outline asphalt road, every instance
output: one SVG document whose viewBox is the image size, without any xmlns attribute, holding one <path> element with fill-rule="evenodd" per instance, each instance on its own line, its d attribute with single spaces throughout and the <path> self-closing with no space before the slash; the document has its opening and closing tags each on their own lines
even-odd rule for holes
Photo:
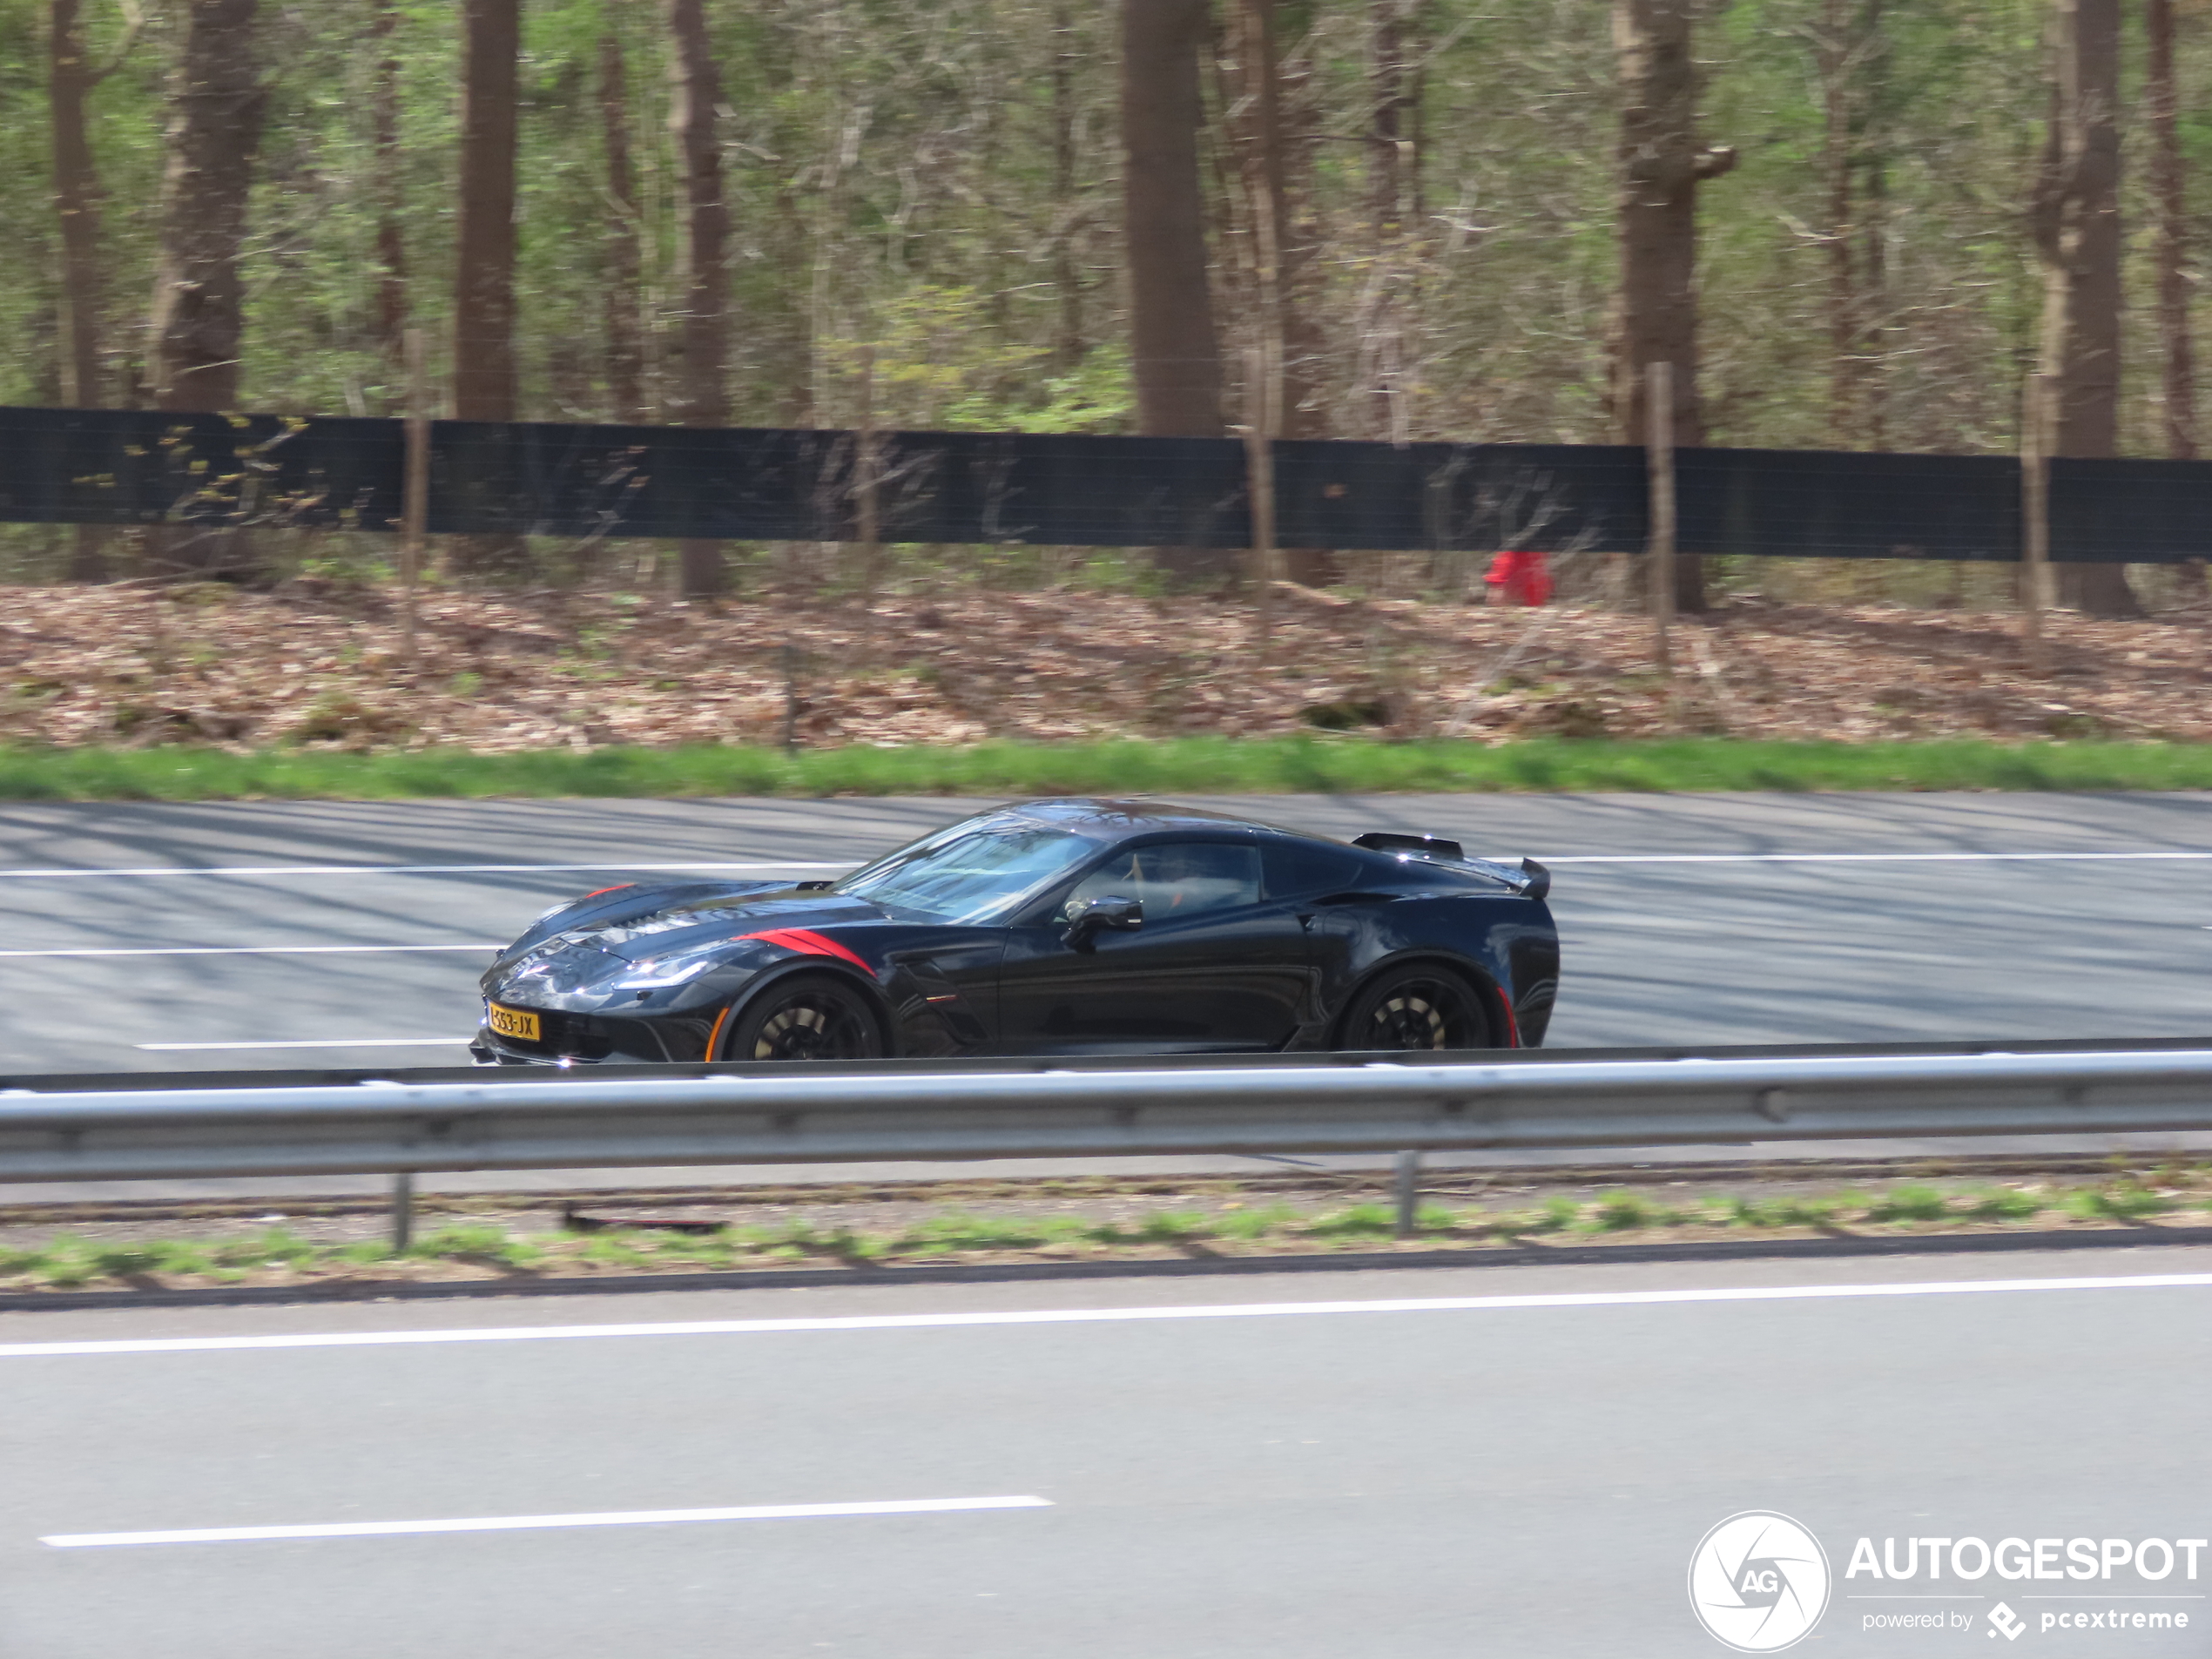
<svg viewBox="0 0 2212 1659">
<path fill-rule="evenodd" d="M 1338 834 L 1369 827 L 1434 828 L 1487 853 L 1531 853 L 1558 866 L 1554 902 L 1567 953 L 1554 1045 L 2166 1035 L 2212 1029 L 2212 796 L 1985 796 L 1273 798 L 1213 803 Z M 842 867 L 949 819 L 971 804 L 953 800 L 9 806 L 0 820 L 0 1071 L 459 1062 L 477 1015 L 474 979 L 497 944 L 556 900 L 668 866 L 771 873 Z"/>
<path fill-rule="evenodd" d="M 2212 1444 L 2198 1429 L 2212 1340 L 2212 1251 L 2166 1250 L 2006 1259 L 1434 1271 L 1008 1286 L 844 1288 L 465 1304 L 0 1315 L 0 1652 L 14 1659 L 474 1655 L 886 1656 L 1462 1659 L 1472 1654 L 1656 1659 L 1723 1652 L 1692 1620 L 1686 1568 L 1707 1528 L 1743 1509 L 1777 1510 L 1811 1528 L 1831 1562 L 1833 1599 L 1804 1651 L 1840 1655 L 2008 1651 L 1986 1624 L 2000 1596 L 2030 1625 L 2024 1652 L 2202 1654 L 2212 1556 L 2160 1580 L 1895 1582 L 1844 1575 L 1858 1537 L 2203 1539 L 2212 1529 Z M 2188 1613 L 2188 1633 L 2070 1634 L 2041 1620 L 2093 1608 Z M 1878 1614 L 1956 1613 L 1957 1631 L 1869 1631 Z M 229 1537 L 130 1542 L 127 1534 L 232 1533 Z"/>
<path fill-rule="evenodd" d="M 1438 830 L 1488 853 L 1531 853 L 1554 864 L 1566 963 L 1551 1045 L 2212 1035 L 2212 795 L 1986 795 L 1271 797 L 1206 803 L 1340 836 L 1374 827 Z M 474 981 L 491 951 L 547 905 L 608 882 L 694 871 L 792 874 L 844 867 L 936 826 L 981 802 L 916 800 L 8 805 L 0 810 L 0 1072 L 462 1062 L 478 1012 Z M 637 1176 L 441 1177 L 444 1186 L 577 1184 Z M 373 1180 L 252 1183 L 257 1193 L 366 1190 Z M 205 1182 L 172 1188 L 118 1184 L 131 1196 L 225 1190 Z M 91 1197 L 98 1188 L 46 1188 L 37 1196 Z"/>
</svg>

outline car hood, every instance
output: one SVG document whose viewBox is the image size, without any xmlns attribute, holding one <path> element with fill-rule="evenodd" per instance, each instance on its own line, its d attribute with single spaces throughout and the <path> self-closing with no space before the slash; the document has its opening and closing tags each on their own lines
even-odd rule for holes
<svg viewBox="0 0 2212 1659">
<path fill-rule="evenodd" d="M 639 915 L 581 925 L 555 935 L 566 945 L 590 948 L 632 962 L 681 953 L 752 933 L 784 929 L 813 929 L 887 921 L 886 912 L 870 902 L 833 894 L 786 892 L 769 894 L 734 894 L 682 901 Z"/>
<path fill-rule="evenodd" d="M 655 972 L 648 964 L 703 955 L 712 963 L 716 948 L 765 934 L 768 944 L 788 943 L 786 935 L 886 922 L 887 914 L 872 903 L 825 892 L 808 892 L 785 887 L 734 891 L 691 888 L 627 896 L 617 905 L 577 908 L 572 916 L 549 918 L 502 954 L 479 981 L 486 996 L 509 996 L 524 1004 L 588 1011 L 604 1006 L 620 990 L 625 1007 L 636 1000 L 637 974 Z M 651 998 L 655 1005 L 682 1004 L 713 982 L 711 969 L 670 981 L 669 993 Z"/>
</svg>

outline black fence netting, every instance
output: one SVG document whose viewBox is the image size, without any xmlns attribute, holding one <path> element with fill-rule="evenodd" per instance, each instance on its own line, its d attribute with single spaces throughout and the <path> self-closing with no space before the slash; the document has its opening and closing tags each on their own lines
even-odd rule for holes
<svg viewBox="0 0 2212 1659">
<path fill-rule="evenodd" d="M 880 536 L 907 543 L 1233 547 L 1249 543 L 1245 449 L 1237 440 L 989 433 L 883 432 L 868 447 L 845 431 L 436 421 L 432 428 L 429 531 L 709 539 L 849 541 L 859 538 L 860 484 L 873 477 Z M 41 523 L 263 524 L 390 531 L 400 516 L 404 441 L 396 421 L 0 408 L 0 521 Z M 1643 452 L 1635 447 L 1285 442 L 1274 446 L 1280 544 L 1344 550 L 1642 549 L 1647 532 Z M 2009 458 L 1712 448 L 1678 453 L 1679 545 L 1686 552 L 1791 557 L 2014 560 L 2020 543 L 2020 470 Z M 2212 555 L 2212 462 L 2063 459 L 2052 464 L 2052 556 L 2080 562 L 2175 562 Z"/>
</svg>

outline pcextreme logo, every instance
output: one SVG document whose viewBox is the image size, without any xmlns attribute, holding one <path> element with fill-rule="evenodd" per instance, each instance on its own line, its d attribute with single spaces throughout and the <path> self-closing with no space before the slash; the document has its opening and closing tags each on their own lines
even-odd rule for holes
<svg viewBox="0 0 2212 1659">
<path fill-rule="evenodd" d="M 1812 1630 L 1829 1604 L 1832 1574 L 1824 1549 L 1808 1529 L 1787 1516 L 1766 1511 L 1747 1511 L 1725 1518 L 1705 1534 L 1691 1554 L 1688 1588 L 1693 1610 L 1703 1628 L 1721 1643 L 1740 1653 L 1777 1653 L 1795 1644 Z"/>
<path fill-rule="evenodd" d="M 1799 1522 L 1777 1512 L 1754 1510 L 1730 1515 L 1707 1532 L 1692 1552 L 1688 1591 L 1695 1615 L 1711 1637 L 1737 1653 L 1768 1654 L 1791 1648 L 1814 1631 L 1836 1593 L 1861 1604 L 1851 1612 L 1862 1632 L 1919 1640 L 1930 1632 L 1981 1636 L 2008 1647 L 2027 1634 L 2041 1639 L 2099 1632 L 2099 1647 L 2118 1632 L 2140 1633 L 2151 1641 L 2202 1629 L 2208 1595 L 2196 1587 L 2209 1543 L 2203 1537 L 2083 1537 L 2007 1535 L 1993 1543 L 1982 1537 L 1859 1536 L 1838 1581 L 1821 1543 Z M 2036 1604 L 2018 1611 L 2004 1597 Z"/>
</svg>

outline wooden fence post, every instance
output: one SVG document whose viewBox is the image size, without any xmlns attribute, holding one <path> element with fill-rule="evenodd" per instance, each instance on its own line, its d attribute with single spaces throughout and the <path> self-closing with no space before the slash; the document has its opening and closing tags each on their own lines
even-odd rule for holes
<svg viewBox="0 0 2212 1659">
<path fill-rule="evenodd" d="M 430 444 L 430 425 L 425 338 L 422 329 L 410 327 L 403 336 L 408 376 L 400 575 L 404 654 L 411 668 L 418 664 L 417 623 L 417 592 L 426 533 Z"/>
<path fill-rule="evenodd" d="M 2020 591 L 2027 659 L 2030 672 L 2040 675 L 2048 670 L 2048 650 L 2044 631 L 2044 611 L 2048 601 L 2050 460 L 2047 452 L 2048 383 L 2046 374 L 2036 373 L 2027 375 L 2023 395 L 2020 426 L 2020 463 L 2022 484 Z"/>
<path fill-rule="evenodd" d="M 1673 408 L 1673 366 L 1666 361 L 1648 364 L 1646 374 L 1646 452 L 1649 507 L 1649 565 L 1648 573 L 1649 609 L 1654 624 L 1654 648 L 1657 668 L 1669 683 L 1667 691 L 1670 720 L 1672 699 L 1671 627 L 1674 620 L 1676 511 Z"/>
</svg>

